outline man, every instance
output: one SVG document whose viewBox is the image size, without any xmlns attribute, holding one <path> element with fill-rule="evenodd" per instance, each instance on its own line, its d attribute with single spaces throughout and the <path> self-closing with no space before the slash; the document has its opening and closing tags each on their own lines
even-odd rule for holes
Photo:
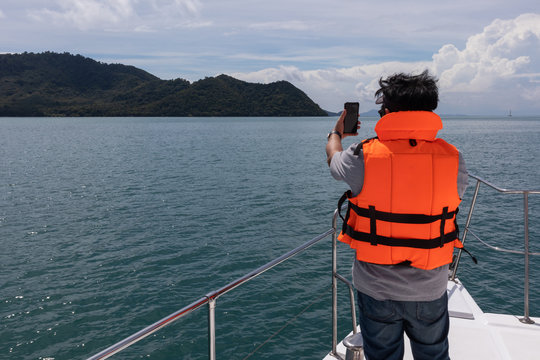
<svg viewBox="0 0 540 360">
<path fill-rule="evenodd" d="M 381 104 L 381 117 L 375 128 L 378 137 L 354 144 L 343 152 L 341 139 L 349 135 L 343 133 L 344 111 L 329 136 L 326 150 L 331 173 L 335 179 L 345 181 L 351 189 L 342 199 L 349 198 L 349 207 L 339 239 L 357 251 L 353 267 L 353 284 L 358 291 L 359 321 L 364 341 L 364 349 L 367 360 L 385 360 L 402 359 L 404 352 L 404 331 L 409 337 L 414 358 L 430 360 L 449 359 L 447 337 L 449 328 L 448 303 L 446 290 L 449 264 L 455 247 L 462 247 L 455 222 L 458 207 L 467 185 L 467 172 L 462 156 L 454 146 L 435 136 L 442 127 L 442 120 L 433 111 L 438 105 L 437 81 L 425 71 L 418 75 L 396 74 L 379 81 L 380 89 L 376 92 L 377 104 Z"/>
</svg>

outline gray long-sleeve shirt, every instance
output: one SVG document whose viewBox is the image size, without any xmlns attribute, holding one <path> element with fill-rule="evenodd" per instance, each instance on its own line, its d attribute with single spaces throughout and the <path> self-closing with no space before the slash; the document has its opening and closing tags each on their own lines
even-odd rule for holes
<svg viewBox="0 0 540 360">
<path fill-rule="evenodd" d="M 368 263 L 354 260 L 352 272 L 353 283 L 356 289 L 378 300 L 417 301 L 430 301 L 440 298 L 446 290 L 448 275 L 448 264 L 431 270 L 420 269 L 404 265 L 381 265 Z M 330 172 L 335 179 L 346 182 L 349 186 L 353 196 L 359 194 L 363 186 L 364 176 L 364 164 L 362 151 L 359 155 L 354 155 L 354 151 L 359 144 L 354 143 L 346 150 L 333 154 L 330 165 Z M 457 183 L 458 193 L 462 198 L 468 184 L 468 176 L 465 161 L 459 152 L 459 166 Z"/>
</svg>

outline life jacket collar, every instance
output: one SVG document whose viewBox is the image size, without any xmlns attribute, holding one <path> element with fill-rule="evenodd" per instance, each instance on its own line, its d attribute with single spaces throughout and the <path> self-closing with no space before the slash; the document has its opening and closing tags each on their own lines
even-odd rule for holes
<svg viewBox="0 0 540 360">
<path fill-rule="evenodd" d="M 413 139 L 431 141 L 435 140 L 438 131 L 443 128 L 442 121 L 438 115 L 429 111 L 400 111 L 390 113 L 382 117 L 377 123 L 375 127 L 379 140 L 383 141 L 388 140 Z"/>
</svg>

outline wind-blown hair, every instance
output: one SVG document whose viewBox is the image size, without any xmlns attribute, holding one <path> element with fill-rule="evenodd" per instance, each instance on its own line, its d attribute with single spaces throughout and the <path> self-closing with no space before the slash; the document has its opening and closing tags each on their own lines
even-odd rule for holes
<svg viewBox="0 0 540 360">
<path fill-rule="evenodd" d="M 382 103 L 382 109 L 387 108 L 390 112 L 403 111 L 432 111 L 437 108 L 438 102 L 438 92 L 437 79 L 429 74 L 430 73 L 426 70 L 418 75 L 401 73 L 392 75 L 385 79 L 381 78 L 379 81 L 380 89 L 376 91 L 375 95 L 377 99 L 377 103 Z"/>
</svg>

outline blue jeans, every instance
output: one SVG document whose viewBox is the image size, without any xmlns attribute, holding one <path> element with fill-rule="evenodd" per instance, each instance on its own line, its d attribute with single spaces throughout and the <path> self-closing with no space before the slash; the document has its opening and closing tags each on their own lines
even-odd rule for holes
<svg viewBox="0 0 540 360">
<path fill-rule="evenodd" d="M 448 333 L 449 329 L 448 300 L 446 292 L 438 300 L 423 302 L 407 301 L 377 300 L 358 291 L 358 303 L 360 311 L 359 320 L 364 342 L 364 350 L 367 360 L 394 360 L 403 359 L 404 351 L 404 331 L 410 339 L 412 352 L 415 360 L 448 360 Z"/>
</svg>

